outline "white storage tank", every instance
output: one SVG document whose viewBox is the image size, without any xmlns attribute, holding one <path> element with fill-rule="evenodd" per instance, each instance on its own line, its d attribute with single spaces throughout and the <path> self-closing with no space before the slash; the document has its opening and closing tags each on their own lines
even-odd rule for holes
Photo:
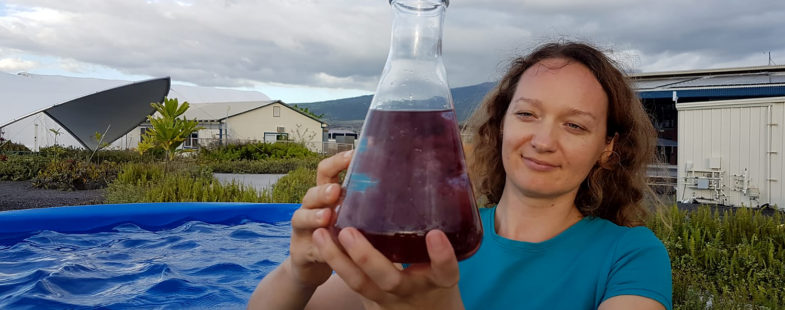
<svg viewBox="0 0 785 310">
<path fill-rule="evenodd" d="M 764 98 L 681 103 L 676 104 L 678 115 L 678 171 L 677 200 L 751 207 L 766 205 L 785 210 L 785 165 L 783 165 L 785 114 L 785 97 L 770 97 Z"/>
</svg>

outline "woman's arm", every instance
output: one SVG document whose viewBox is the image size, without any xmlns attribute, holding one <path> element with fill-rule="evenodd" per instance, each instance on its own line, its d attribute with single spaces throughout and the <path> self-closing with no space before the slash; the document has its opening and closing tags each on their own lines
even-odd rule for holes
<svg viewBox="0 0 785 310">
<path fill-rule="evenodd" d="M 331 309 L 359 310 L 363 309 L 361 297 L 350 289 L 337 275 L 333 274 L 326 282 L 315 289 L 301 286 L 297 281 L 291 281 L 292 277 L 288 273 L 288 259 L 262 280 L 253 293 L 249 302 L 248 309 L 303 309 L 308 310 Z"/>
<path fill-rule="evenodd" d="M 291 222 L 292 230 L 289 249 L 290 255 L 283 263 L 265 277 L 259 284 L 250 298 L 248 309 L 303 309 L 312 297 L 317 288 L 321 286 L 331 277 L 332 269 L 322 258 L 312 239 L 314 230 L 318 228 L 323 229 L 328 227 L 334 214 L 333 209 L 338 202 L 340 196 L 339 173 L 347 168 L 351 159 L 351 152 L 346 152 L 321 161 L 317 170 L 317 186 L 309 189 L 304 197 L 300 208 L 293 213 Z M 313 304 L 329 308 L 330 304 L 320 303 Z"/>
<path fill-rule="evenodd" d="M 352 290 L 346 284 L 337 274 L 333 274 L 325 283 L 318 288 L 305 309 L 307 310 L 330 309 L 355 310 L 360 310 L 364 309 L 362 299 L 362 297 Z"/>
<path fill-rule="evenodd" d="M 303 309 L 314 293 L 317 287 L 304 286 L 295 279 L 291 272 L 291 261 L 288 257 L 284 262 L 271 272 L 258 284 L 251 297 L 248 304 L 248 309 Z"/>
<path fill-rule="evenodd" d="M 597 310 L 622 310 L 626 309 L 647 310 L 665 310 L 666 308 L 659 302 L 649 298 L 635 295 L 620 295 L 608 299 L 601 303 Z"/>
</svg>

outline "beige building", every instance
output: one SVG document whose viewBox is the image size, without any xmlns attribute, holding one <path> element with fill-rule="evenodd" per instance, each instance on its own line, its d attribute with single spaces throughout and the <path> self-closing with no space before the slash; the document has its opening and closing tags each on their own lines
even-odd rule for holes
<svg viewBox="0 0 785 310">
<path fill-rule="evenodd" d="M 195 133 L 183 144 L 183 148 L 195 148 L 215 144 L 253 142 L 262 142 L 291 141 L 304 143 L 311 150 L 317 152 L 323 152 L 323 145 L 327 124 L 280 101 L 267 100 L 263 101 L 205 103 L 193 103 L 185 114 L 185 118 L 198 121 L 202 129 Z M 124 138 L 133 147 L 138 144 L 141 135 L 150 125 L 146 122 L 127 134 Z"/>
</svg>

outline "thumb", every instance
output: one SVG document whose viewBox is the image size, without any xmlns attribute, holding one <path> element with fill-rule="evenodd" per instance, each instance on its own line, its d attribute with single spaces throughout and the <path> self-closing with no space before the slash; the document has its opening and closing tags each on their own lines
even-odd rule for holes
<svg viewBox="0 0 785 310">
<path fill-rule="evenodd" d="M 451 287 L 457 284 L 460 276 L 457 259 L 455 255 L 454 250 L 447 236 L 441 230 L 432 230 L 426 234 L 426 241 L 427 249 L 430 259 L 431 273 L 429 276 L 431 282 L 440 287 Z"/>
</svg>

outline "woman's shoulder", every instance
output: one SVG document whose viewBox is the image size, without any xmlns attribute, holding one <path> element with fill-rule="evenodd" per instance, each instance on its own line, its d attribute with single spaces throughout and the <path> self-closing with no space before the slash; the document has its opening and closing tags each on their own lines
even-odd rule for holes
<svg viewBox="0 0 785 310">
<path fill-rule="evenodd" d="M 606 219 L 594 217 L 590 217 L 585 220 L 595 233 L 594 237 L 603 238 L 615 244 L 616 252 L 621 253 L 633 250 L 647 248 L 655 248 L 665 251 L 664 245 L 656 235 L 647 226 L 640 226 L 630 227 L 618 225 Z"/>
</svg>

